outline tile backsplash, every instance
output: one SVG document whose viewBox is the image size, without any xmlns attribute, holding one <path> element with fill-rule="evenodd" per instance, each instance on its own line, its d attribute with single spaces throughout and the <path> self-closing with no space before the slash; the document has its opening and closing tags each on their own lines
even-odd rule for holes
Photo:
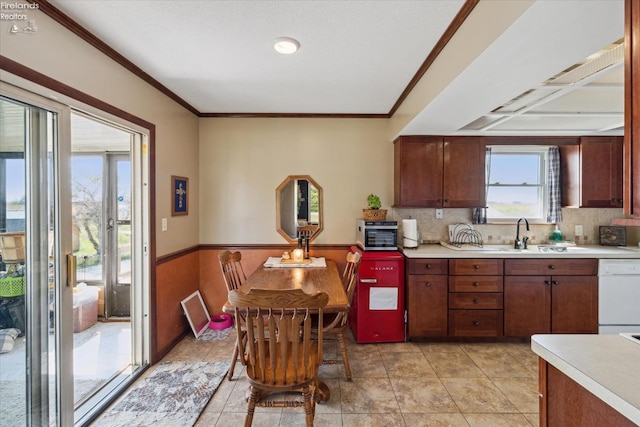
<svg viewBox="0 0 640 427">
<path fill-rule="evenodd" d="M 615 208 L 562 208 L 563 220 L 558 227 L 562 231 L 564 240 L 574 242 L 580 245 L 599 245 L 599 225 L 612 225 L 614 219 L 623 217 L 623 209 Z M 435 219 L 435 209 L 427 209 L 393 208 L 390 212 L 393 220 L 397 220 L 399 224 L 399 242 L 402 242 L 402 219 L 413 218 L 417 220 L 419 237 L 422 243 L 437 243 L 441 240 L 448 241 L 448 224 L 465 223 L 472 224 L 472 209 L 444 209 L 443 219 Z M 473 224 L 474 229 L 481 233 L 485 244 L 512 244 L 515 237 L 515 224 Z M 555 227 L 553 224 L 530 224 L 530 231 L 526 233 L 530 244 L 543 244 L 548 242 L 551 234 Z M 627 227 L 627 239 L 628 245 L 638 246 L 638 227 Z M 575 236 L 575 225 L 582 225 L 582 236 Z M 525 225 L 521 224 L 521 235 Z"/>
</svg>

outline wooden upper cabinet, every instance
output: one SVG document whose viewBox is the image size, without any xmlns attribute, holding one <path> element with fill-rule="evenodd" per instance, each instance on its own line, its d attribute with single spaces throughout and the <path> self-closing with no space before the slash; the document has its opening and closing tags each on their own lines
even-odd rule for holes
<svg viewBox="0 0 640 427">
<path fill-rule="evenodd" d="M 486 151 L 482 138 L 476 137 L 446 137 L 444 141 L 443 199 L 442 207 L 455 208 L 482 207 L 486 206 L 485 169 Z"/>
<path fill-rule="evenodd" d="M 598 136 L 596 137 L 581 137 L 579 145 L 561 147 L 561 153 L 563 165 L 563 206 L 570 206 L 596 208 L 610 208 L 623 207 L 623 137 L 615 136 L 604 137 Z"/>
<path fill-rule="evenodd" d="M 623 176 L 622 172 L 623 162 L 623 137 L 610 136 L 612 137 L 582 137 L 580 141 L 582 178 L 581 193 L 581 207 L 623 207 Z"/>
<path fill-rule="evenodd" d="M 394 147 L 394 205 L 405 207 L 432 207 L 441 205 L 442 193 L 443 151 L 442 137 L 409 136 L 396 139 Z"/>
<path fill-rule="evenodd" d="M 456 208 L 485 206 L 484 178 L 485 174 L 485 147 L 481 137 L 449 137 L 445 138 L 438 136 L 402 136 L 395 141 L 394 150 L 394 205 L 400 207 L 429 207 L 436 208 L 447 207 Z"/>
</svg>

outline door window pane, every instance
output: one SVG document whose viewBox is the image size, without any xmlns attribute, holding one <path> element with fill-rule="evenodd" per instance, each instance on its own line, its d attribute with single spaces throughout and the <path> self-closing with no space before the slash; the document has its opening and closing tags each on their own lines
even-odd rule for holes
<svg viewBox="0 0 640 427">
<path fill-rule="evenodd" d="M 23 159 L 10 159 L 4 159 L 5 167 L 5 176 L 6 182 L 5 189 L 6 193 L 5 220 L 4 227 L 0 227 L 0 232 L 9 231 L 21 231 L 25 230 L 25 170 L 24 165 L 25 163 Z"/>
<path fill-rule="evenodd" d="M 102 232 L 103 216 L 103 156 L 83 155 L 72 156 L 72 191 L 73 239 L 74 253 L 77 257 L 77 277 L 80 282 L 103 281 L 103 252 L 104 248 Z"/>
</svg>

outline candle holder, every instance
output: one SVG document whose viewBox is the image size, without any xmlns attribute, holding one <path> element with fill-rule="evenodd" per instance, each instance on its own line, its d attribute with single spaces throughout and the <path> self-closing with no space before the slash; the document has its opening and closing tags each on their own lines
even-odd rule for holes
<svg viewBox="0 0 640 427">
<path fill-rule="evenodd" d="M 297 248 L 293 250 L 291 254 L 291 259 L 295 262 L 302 262 L 304 258 L 304 250 L 301 248 Z"/>
</svg>

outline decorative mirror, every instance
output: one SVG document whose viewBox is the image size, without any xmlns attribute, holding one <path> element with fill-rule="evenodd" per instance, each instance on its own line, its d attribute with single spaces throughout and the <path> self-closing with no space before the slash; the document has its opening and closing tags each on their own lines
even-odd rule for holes
<svg viewBox="0 0 640 427">
<path fill-rule="evenodd" d="M 322 231 L 322 189 L 309 175 L 290 175 L 276 188 L 276 219 L 277 231 L 290 242 L 296 243 L 299 234 L 308 236 L 310 242 Z"/>
</svg>

